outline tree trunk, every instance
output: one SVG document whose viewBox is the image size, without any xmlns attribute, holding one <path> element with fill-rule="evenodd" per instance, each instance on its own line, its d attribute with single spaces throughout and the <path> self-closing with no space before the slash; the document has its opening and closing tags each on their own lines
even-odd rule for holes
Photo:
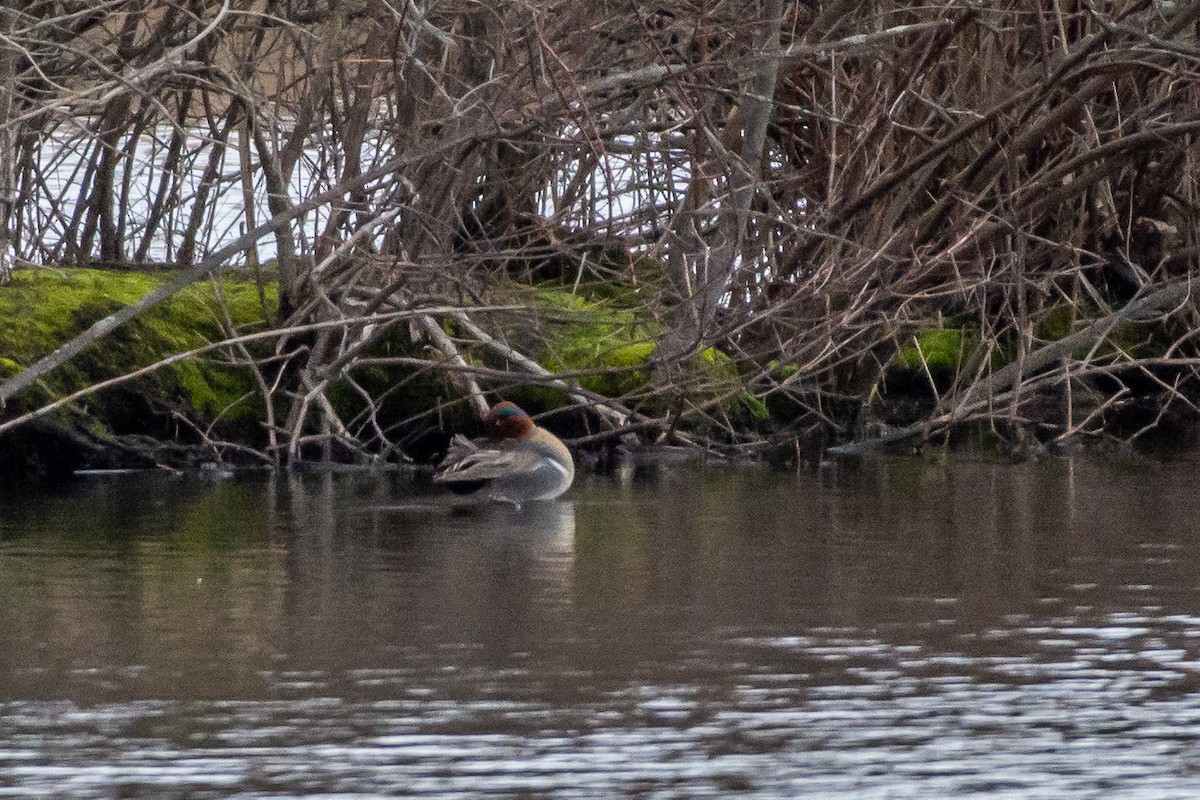
<svg viewBox="0 0 1200 800">
<path fill-rule="evenodd" d="M 729 164 L 727 193 L 720 205 L 713 244 L 706 243 L 698 236 L 688 235 L 696 220 L 685 221 L 683 236 L 677 236 L 674 247 L 689 241 L 697 246 L 675 257 L 677 285 L 686 288 L 671 325 L 656 349 L 655 360 L 666 367 L 687 357 L 710 342 L 715 332 L 717 315 L 722 299 L 729 289 L 738 264 L 749 221 L 751 204 L 760 181 L 767 129 L 773 110 L 773 101 L 781 54 L 780 31 L 784 2 L 780 0 L 760 0 L 754 45 L 749 51 L 760 65 L 746 89 L 740 107 L 742 112 L 734 117 L 740 127 L 740 153 L 725 152 L 719 160 Z M 694 180 L 707 180 L 702 176 Z"/>
<path fill-rule="evenodd" d="M 15 91 L 15 74 L 14 70 L 15 54 L 12 46 L 0 42 L 0 283 L 7 281 L 13 266 L 12 238 L 10 224 L 16 194 L 14 162 L 16 137 L 11 122 Z M 16 11 L 8 8 L 0 8 L 0 36 L 7 43 Z"/>
</svg>

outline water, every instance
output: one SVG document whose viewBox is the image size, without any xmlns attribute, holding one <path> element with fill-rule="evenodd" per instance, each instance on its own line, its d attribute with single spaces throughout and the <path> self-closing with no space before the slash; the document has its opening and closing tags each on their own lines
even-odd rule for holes
<svg viewBox="0 0 1200 800">
<path fill-rule="evenodd" d="M 453 512 L 426 482 L 399 475 L 248 476 L 222 480 L 143 475 L 88 478 L 52 495 L 6 487 L 0 501 L 0 798 L 703 798 L 1194 798 L 1200 785 L 1200 486 L 1194 462 L 1114 465 L 1077 460 L 1020 465 L 879 460 L 802 474 L 750 470 L 642 469 L 582 478 L 563 502 Z"/>
</svg>

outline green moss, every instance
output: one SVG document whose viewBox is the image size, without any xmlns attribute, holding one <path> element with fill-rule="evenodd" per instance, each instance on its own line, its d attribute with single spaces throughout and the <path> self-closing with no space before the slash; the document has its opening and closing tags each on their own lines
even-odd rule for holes
<svg viewBox="0 0 1200 800">
<path fill-rule="evenodd" d="M 624 399 L 648 414 L 663 413 L 668 393 L 652 392 L 654 385 L 654 371 L 650 361 L 661 335 L 661 326 L 649 318 L 642 305 L 627 307 L 618 302 L 586 297 L 568 287 L 552 288 L 544 285 L 532 290 L 515 289 L 513 301 L 530 309 L 512 315 L 505 325 L 507 341 L 517 350 L 529 354 L 553 373 L 582 373 L 575 379 L 582 389 L 605 396 Z M 699 402 L 714 395 L 727 398 L 725 402 L 732 410 L 742 386 L 738 368 L 726 354 L 708 347 L 685 365 L 680 389 Z M 548 410 L 567 404 L 568 397 L 562 391 L 540 386 L 528 386 L 516 388 L 509 399 L 538 410 Z M 499 369 L 509 366 L 489 355 Z"/>
<path fill-rule="evenodd" d="M 1076 317 L 1075 311 L 1070 305 L 1060 305 L 1049 310 L 1035 328 L 1035 337 L 1044 342 L 1052 342 L 1061 340 L 1070 334 Z"/>
<path fill-rule="evenodd" d="M 1109 335 L 1107 343 L 1099 349 L 1099 353 L 1108 354 L 1118 349 L 1136 358 L 1151 358 L 1161 356 L 1167 352 L 1174 340 L 1170 330 L 1161 322 L 1147 323 L 1134 323 L 1127 322 L 1116 325 Z M 1036 338 L 1046 342 L 1059 341 L 1073 332 L 1073 326 L 1077 319 L 1076 310 L 1069 306 L 1063 305 L 1049 310 L 1035 330 Z M 1091 348 L 1089 344 L 1076 349 L 1072 354 L 1074 358 L 1083 358 Z"/>
<path fill-rule="evenodd" d="M 542 290 L 534 295 L 544 321 L 540 358 L 548 369 L 558 372 L 612 370 L 604 373 L 580 376 L 579 385 L 590 391 L 612 397 L 621 396 L 645 386 L 650 379 L 647 361 L 655 346 L 651 336 L 656 327 L 642 322 L 634 311 L 588 300 L 564 290 Z"/>
<path fill-rule="evenodd" d="M 1154 358 L 1163 356 L 1171 347 L 1173 338 L 1163 323 L 1135 323 L 1125 322 L 1117 325 L 1109 335 L 1108 340 L 1112 347 L 1117 348 L 1134 358 Z"/>
<path fill-rule="evenodd" d="M 771 418 L 771 411 L 766 402 L 750 392 L 743 392 L 739 398 L 741 403 L 755 420 L 763 421 Z"/>
<path fill-rule="evenodd" d="M 633 392 L 645 387 L 651 380 L 649 360 L 655 346 L 652 342 L 634 342 L 599 354 L 589 368 L 612 370 L 602 374 L 588 375 L 580 378 L 580 385 L 592 391 L 611 397 L 619 397 Z"/>
<path fill-rule="evenodd" d="M 767 365 L 773 378 L 781 382 L 793 376 L 799 371 L 798 366 L 794 363 L 785 363 L 781 364 L 778 360 L 771 360 Z"/>
<path fill-rule="evenodd" d="M 624 396 L 648 387 L 652 377 L 649 360 L 655 349 L 660 333 L 659 325 L 642 320 L 636 311 L 604 303 L 593 302 L 568 293 L 542 290 L 537 295 L 539 304 L 553 312 L 547 316 L 545 362 L 553 371 L 580 371 L 603 370 L 595 374 L 581 376 L 578 381 L 583 388 L 610 397 Z M 731 380 L 737 381 L 736 365 L 723 353 L 710 347 L 697 354 L 686 367 L 699 385 L 710 381 L 728 390 Z"/>
<path fill-rule="evenodd" d="M 17 405 L 27 407 L 154 363 L 165 357 L 226 338 L 225 315 L 240 329 L 260 324 L 278 301 L 275 287 L 263 287 L 231 276 L 216 281 L 196 283 L 128 322 L 51 373 L 40 386 L 22 393 Z M 0 328 L 0 356 L 10 373 L 34 363 L 102 318 L 144 296 L 172 276 L 160 273 L 114 272 L 86 269 L 16 271 L 10 284 L 0 289 L 0 317 L 9 322 Z M 199 421 L 222 418 L 249 421 L 261 416 L 261 409 L 239 400 L 254 389 L 253 378 L 245 370 L 221 363 L 215 356 L 178 362 L 84 401 L 90 411 L 118 428 L 140 430 L 154 409 L 178 408 Z"/>
<path fill-rule="evenodd" d="M 915 336 L 915 344 L 899 349 L 893 357 L 892 365 L 900 369 L 923 373 L 926 367 L 935 380 L 951 377 L 957 373 L 962 363 L 975 347 L 977 338 L 974 332 L 964 328 L 926 328 L 918 331 Z"/>
</svg>

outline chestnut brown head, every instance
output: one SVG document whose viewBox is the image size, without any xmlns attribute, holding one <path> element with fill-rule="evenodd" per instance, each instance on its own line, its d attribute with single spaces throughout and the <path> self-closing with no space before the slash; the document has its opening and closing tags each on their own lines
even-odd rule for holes
<svg viewBox="0 0 1200 800">
<path fill-rule="evenodd" d="M 526 437 L 534 426 L 532 419 L 517 405 L 509 401 L 503 401 L 492 407 L 484 421 L 485 434 L 490 438 L 495 440 L 506 439 L 517 439 Z"/>
</svg>

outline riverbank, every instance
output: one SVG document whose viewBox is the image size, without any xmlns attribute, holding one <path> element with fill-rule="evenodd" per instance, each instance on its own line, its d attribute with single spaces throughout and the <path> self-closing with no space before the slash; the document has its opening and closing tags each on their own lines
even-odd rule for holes
<svg viewBox="0 0 1200 800">
<path fill-rule="evenodd" d="M 1165 361 L 1174 334 L 1165 322 L 1115 321 L 1102 338 L 1088 337 L 1097 324 L 1054 314 L 1035 334 L 1043 346 L 1023 356 L 1026 373 L 1013 377 L 1021 353 L 1006 344 L 982 350 L 979 331 L 960 319 L 895 337 L 874 380 L 860 382 L 860 393 L 832 398 L 821 414 L 805 404 L 812 391 L 796 365 L 741 363 L 715 347 L 705 349 L 673 380 L 663 380 L 652 359 L 658 330 L 634 296 L 550 282 L 493 286 L 490 324 L 504 335 L 500 352 L 539 359 L 515 364 L 482 349 L 461 348 L 462 364 L 451 364 L 416 325 L 394 325 L 348 360 L 337 361 L 338 342 L 278 324 L 278 291 L 274 281 L 238 272 L 193 285 L 107 335 L 9 401 L 0 424 L 29 419 L 1 433 L 0 472 L 52 477 L 83 469 L 166 466 L 187 469 L 203 463 L 276 466 L 289 462 L 424 463 L 436 459 L 453 431 L 473 432 L 477 423 L 462 376 L 486 380 L 489 399 L 514 399 L 571 442 L 601 461 L 629 449 L 664 444 L 788 464 L 818 461 L 826 448 L 854 454 L 893 444 L 907 450 L 929 439 L 1022 453 L 1141 438 L 1173 444 L 1194 439 L 1195 414 L 1185 367 Z M 0 380 L 7 379 L 167 279 L 160 271 L 20 270 L 0 292 Z M 344 427 L 337 438 L 296 444 L 287 452 L 279 435 L 296 407 L 308 354 L 321 347 L 340 370 L 319 389 L 327 414 Z M 980 372 L 979 353 L 987 352 L 991 394 L 979 394 L 971 414 L 963 376 Z M 1097 364 L 1129 363 L 1124 369 L 1084 370 L 1084 357 Z M 457 316 L 445 316 L 442 330 L 454 335 Z M 614 407 L 624 411 L 614 425 Z"/>
<path fill-rule="evenodd" d="M 489 378 L 496 394 L 518 402 L 566 436 L 584 440 L 596 433 L 596 417 L 576 402 L 581 397 L 637 404 L 639 415 L 668 413 L 662 398 L 650 393 L 654 325 L 610 290 L 602 301 L 553 283 L 536 286 L 511 283 L 495 289 L 488 320 L 504 332 L 503 349 L 497 352 L 463 350 L 461 363 L 450 362 L 434 347 L 429 326 L 375 323 L 349 318 L 343 325 L 281 326 L 277 284 L 242 271 L 197 283 L 102 336 L 48 376 L 13 396 L 1 417 L 0 471 L 59 477 L 75 470 L 155 466 L 186 468 L 206 463 L 277 465 L 300 461 L 363 463 L 435 459 L 452 433 L 477 427 L 462 374 Z M 0 314 L 11 322 L 0 333 L 0 380 L 9 379 L 91 329 L 100 320 L 169 280 L 161 271 L 44 269 L 19 271 L 0 290 Z M 754 399 L 742 389 L 734 361 L 710 347 L 683 365 L 694 399 L 743 414 Z M 339 421 L 340 437 L 318 443 L 283 439 L 299 405 L 318 393 L 321 413 Z M 307 370 L 315 359 L 334 360 L 347 341 L 368 331 L 372 337 L 314 392 Z M 457 321 L 449 316 L 435 330 L 448 341 Z M 504 358 L 510 353 L 537 357 L 514 366 Z M 592 448 L 609 448 L 616 442 L 593 440 Z"/>
</svg>

